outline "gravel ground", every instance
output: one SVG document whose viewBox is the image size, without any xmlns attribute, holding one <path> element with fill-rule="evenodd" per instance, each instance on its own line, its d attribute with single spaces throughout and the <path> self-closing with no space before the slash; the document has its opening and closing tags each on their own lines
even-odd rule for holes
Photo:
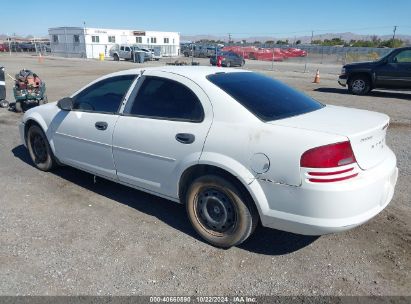
<svg viewBox="0 0 411 304">
<path fill-rule="evenodd" d="M 21 115 L 0 109 L 0 193 L 0 295 L 261 295 L 411 295 L 411 209 L 410 205 L 411 173 L 411 93 L 378 91 L 362 97 L 350 95 L 335 82 L 341 66 L 329 64 L 325 65 L 296 62 L 274 63 L 274 67 L 269 63 L 251 61 L 246 63 L 246 68 L 262 72 L 286 82 L 325 103 L 374 110 L 388 114 L 392 120 L 386 140 L 397 156 L 400 176 L 392 203 L 380 214 L 365 225 L 344 233 L 317 237 L 307 237 L 259 227 L 254 235 L 243 245 L 226 250 L 217 249 L 201 241 L 190 226 L 183 206 L 101 179 L 94 183 L 92 175 L 67 167 L 61 168 L 50 174 L 35 169 L 19 139 L 17 125 Z M 137 66 L 128 62 L 103 62 L 47 57 L 42 65 L 32 56 L 0 54 L 0 66 L 4 65 L 7 72 L 13 75 L 23 68 L 33 69 L 46 81 L 49 101 L 66 96 L 101 75 Z M 313 84 L 314 71 L 319 67 L 321 75 L 321 84 Z M 12 82 L 7 79 L 8 97 L 12 100 Z M 144 65 L 161 65 L 169 59 Z"/>
</svg>

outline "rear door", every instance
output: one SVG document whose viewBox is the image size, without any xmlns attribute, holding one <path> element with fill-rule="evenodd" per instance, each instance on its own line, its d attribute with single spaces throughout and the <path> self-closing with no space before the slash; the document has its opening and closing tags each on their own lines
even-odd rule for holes
<svg viewBox="0 0 411 304">
<path fill-rule="evenodd" d="M 399 52 L 388 58 L 387 63 L 380 66 L 376 69 L 376 79 L 377 87 L 389 88 L 402 89 L 411 89 L 411 49 L 409 50 L 403 50 Z"/>
<path fill-rule="evenodd" d="M 129 98 L 126 106 L 116 125 L 113 137 L 113 154 L 119 180 L 132 185 L 173 198 L 178 198 L 177 189 L 178 181 L 183 169 L 189 164 L 195 163 L 199 160 L 206 137 L 212 121 L 212 113 L 210 101 L 202 89 L 195 83 L 184 77 L 169 73 L 157 71 L 147 71 L 139 80 L 138 84 Z"/>
<path fill-rule="evenodd" d="M 113 131 L 118 118 L 118 110 L 123 97 L 128 90 L 136 75 L 125 75 L 108 78 L 95 83 L 83 90 L 74 97 L 74 103 L 73 110 L 69 111 L 61 111 L 55 118 L 52 124 L 56 126 L 53 139 L 57 158 L 64 163 L 81 169 L 86 171 L 107 177 L 112 179 L 116 179 L 116 173 L 112 153 L 112 141 Z"/>
</svg>

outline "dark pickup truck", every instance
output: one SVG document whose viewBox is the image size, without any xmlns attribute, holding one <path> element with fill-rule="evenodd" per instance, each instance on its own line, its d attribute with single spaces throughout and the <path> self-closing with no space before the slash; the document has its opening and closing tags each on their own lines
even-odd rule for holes
<svg viewBox="0 0 411 304">
<path fill-rule="evenodd" d="M 342 86 L 347 86 L 350 93 L 358 95 L 363 95 L 368 93 L 375 88 L 386 89 L 411 90 L 411 47 L 407 47 L 405 48 L 399 48 L 394 50 L 385 56 L 378 60 L 373 62 L 363 62 L 348 64 L 343 66 L 338 82 Z"/>
</svg>

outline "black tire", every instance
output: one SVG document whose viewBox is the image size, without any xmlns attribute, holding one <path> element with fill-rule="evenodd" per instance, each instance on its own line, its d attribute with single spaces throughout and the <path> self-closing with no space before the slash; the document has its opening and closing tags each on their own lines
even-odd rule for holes
<svg viewBox="0 0 411 304">
<path fill-rule="evenodd" d="M 119 61 L 120 60 L 118 55 L 116 54 L 114 54 L 113 57 L 114 61 Z"/>
<path fill-rule="evenodd" d="M 15 112 L 19 113 L 23 112 L 23 109 L 21 101 L 16 101 L 15 104 Z"/>
<path fill-rule="evenodd" d="M 226 67 L 229 67 L 227 68 L 231 67 L 231 62 L 229 61 L 226 62 Z"/>
<path fill-rule="evenodd" d="M 48 99 L 47 96 L 42 96 L 44 97 L 40 100 L 39 101 L 39 105 L 47 104 L 48 103 Z"/>
<path fill-rule="evenodd" d="M 241 67 L 245 65 L 245 60 L 242 60 L 242 62 Z"/>
<path fill-rule="evenodd" d="M 8 108 L 9 106 L 9 102 L 6 100 L 1 100 L 0 103 L 0 107 L 3 108 Z"/>
<path fill-rule="evenodd" d="M 253 232 L 258 222 L 258 213 L 252 202 L 248 200 L 246 195 L 233 183 L 217 175 L 205 175 L 194 180 L 189 187 L 186 196 L 186 208 L 188 216 L 193 227 L 200 236 L 205 240 L 216 247 L 227 248 L 240 244 L 246 240 Z"/>
<path fill-rule="evenodd" d="M 358 95 L 364 95 L 370 92 L 371 90 L 371 84 L 370 80 L 367 76 L 361 75 L 357 75 L 359 76 L 353 76 L 349 81 L 348 85 L 348 89 L 351 94 Z"/>
<path fill-rule="evenodd" d="M 34 124 L 28 130 L 26 139 L 29 152 L 31 158 L 36 168 L 37 168 L 43 171 L 50 171 L 56 164 L 54 157 L 46 136 L 43 131 L 39 126 Z"/>
</svg>

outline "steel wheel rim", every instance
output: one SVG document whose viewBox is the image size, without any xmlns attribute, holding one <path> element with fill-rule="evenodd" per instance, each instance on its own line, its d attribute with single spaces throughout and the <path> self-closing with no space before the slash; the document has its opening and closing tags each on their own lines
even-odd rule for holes
<svg viewBox="0 0 411 304">
<path fill-rule="evenodd" d="M 198 193 L 196 201 L 195 210 L 197 218 L 201 225 L 208 231 L 213 234 L 221 235 L 231 230 L 235 227 L 237 219 L 236 210 L 232 200 L 227 194 L 215 188 L 205 188 Z"/>
<path fill-rule="evenodd" d="M 364 80 L 358 79 L 353 81 L 352 86 L 354 92 L 360 92 L 364 91 L 366 85 Z"/>
<path fill-rule="evenodd" d="M 46 161 L 48 156 L 47 149 L 45 141 L 42 136 L 38 134 L 34 134 L 31 138 L 31 144 L 34 156 L 35 160 L 34 158 L 35 163 L 42 163 Z"/>
</svg>

